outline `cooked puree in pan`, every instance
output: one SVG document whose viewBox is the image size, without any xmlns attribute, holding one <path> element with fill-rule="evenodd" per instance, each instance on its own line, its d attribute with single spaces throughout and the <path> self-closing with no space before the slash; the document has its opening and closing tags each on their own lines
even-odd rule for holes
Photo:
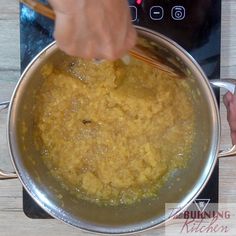
<svg viewBox="0 0 236 236">
<path fill-rule="evenodd" d="M 121 61 L 96 63 L 78 59 L 70 65 L 67 70 L 48 66 L 44 71 L 43 82 L 37 93 L 34 109 L 35 142 L 48 169 L 67 190 L 81 198 L 101 204 L 115 205 L 122 204 L 130 204 L 145 198 L 158 196 L 158 190 L 165 182 L 171 172 L 178 168 L 184 168 L 190 156 L 194 135 L 194 115 L 191 91 L 186 80 L 172 78 L 168 75 L 141 62 L 134 59 L 127 65 Z"/>
</svg>

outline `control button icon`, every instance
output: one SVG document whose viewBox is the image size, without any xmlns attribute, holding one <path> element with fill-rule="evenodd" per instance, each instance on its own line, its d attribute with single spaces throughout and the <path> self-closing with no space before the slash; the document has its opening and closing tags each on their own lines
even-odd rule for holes
<svg viewBox="0 0 236 236">
<path fill-rule="evenodd" d="M 150 18 L 153 20 L 160 20 L 162 19 L 164 15 L 164 11 L 162 7 L 160 6 L 154 6 L 150 8 Z"/>
<path fill-rule="evenodd" d="M 174 6 L 171 11 L 171 15 L 174 20 L 183 20 L 185 17 L 185 8 L 182 6 Z"/>
<path fill-rule="evenodd" d="M 137 20 L 137 13 L 138 15 L 137 7 L 135 6 L 129 6 L 131 14 L 132 19 L 131 20 L 132 22 Z"/>
</svg>

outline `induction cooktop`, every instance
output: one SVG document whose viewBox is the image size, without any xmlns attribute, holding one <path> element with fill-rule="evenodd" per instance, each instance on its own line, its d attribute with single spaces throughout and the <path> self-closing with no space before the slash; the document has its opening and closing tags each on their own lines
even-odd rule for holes
<svg viewBox="0 0 236 236">
<path fill-rule="evenodd" d="M 201 66 L 210 80 L 216 78 L 220 78 L 220 55 L 221 33 L 221 0 L 134 0 L 130 0 L 129 3 L 133 24 L 145 27 L 152 30 L 159 32 L 173 39 L 190 53 Z M 53 41 L 53 33 L 54 23 L 21 4 L 20 7 L 20 40 L 21 62 L 21 70 L 22 72 L 31 60 L 46 46 Z M 217 162 L 214 170 L 207 184 L 197 199 L 207 199 L 212 203 L 218 203 L 219 171 L 219 163 Z M 50 216 L 37 205 L 24 189 L 23 191 L 23 208 L 26 215 L 31 218 L 50 218 Z M 219 104 L 219 90 L 215 88 L 214 91 Z M 41 2 L 45 3 L 47 2 L 42 0 Z"/>
</svg>

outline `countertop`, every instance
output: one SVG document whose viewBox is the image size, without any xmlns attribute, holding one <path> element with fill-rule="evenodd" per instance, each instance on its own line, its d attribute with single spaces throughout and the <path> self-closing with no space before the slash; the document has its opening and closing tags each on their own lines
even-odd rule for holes
<svg viewBox="0 0 236 236">
<path fill-rule="evenodd" d="M 19 180 L 9 180 L 5 181 L 0 181 L 0 236 L 19 235 L 40 235 L 49 236 L 72 235 L 88 235 L 88 233 L 83 233 L 77 229 L 66 225 L 56 220 L 33 220 L 26 217 L 22 210 L 22 187 Z M 19 47 L 19 16 L 18 1 L 14 0 L 0 0 L 0 101 L 6 101 L 10 99 L 13 90 L 20 74 Z M 221 78 L 236 78 L 236 0 L 222 0 L 223 4 L 222 11 L 222 39 Z M 236 157 L 220 158 L 220 183 L 219 202 L 226 203 L 236 203 Z M 9 170 L 13 169 L 10 161 L 10 157 L 8 152 L 6 138 L 6 112 L 1 112 L 0 117 L 0 169 Z M 230 146 L 229 129 L 226 119 L 226 112 L 221 100 L 222 133 L 221 142 L 221 148 L 224 149 Z M 139 235 L 157 235 L 162 234 L 163 228 L 150 230 Z"/>
</svg>

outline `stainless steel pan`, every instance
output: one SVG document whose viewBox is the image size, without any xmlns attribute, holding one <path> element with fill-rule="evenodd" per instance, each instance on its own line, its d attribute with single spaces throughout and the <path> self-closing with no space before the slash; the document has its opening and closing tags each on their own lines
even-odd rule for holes
<svg viewBox="0 0 236 236">
<path fill-rule="evenodd" d="M 219 154 L 220 132 L 220 120 L 218 106 L 211 86 L 203 71 L 193 58 L 182 48 L 173 41 L 162 35 L 140 27 L 137 28 L 139 36 L 147 41 L 149 48 L 164 56 L 169 62 L 173 63 L 180 68 L 182 72 L 186 75 L 195 97 L 195 107 L 197 132 L 192 149 L 192 155 L 187 168 L 179 170 L 172 174 L 168 181 L 160 190 L 158 199 L 152 200 L 145 200 L 130 206 L 110 207 L 102 207 L 92 203 L 83 200 L 79 200 L 65 191 L 51 175 L 42 160 L 34 145 L 32 135 L 34 131 L 32 119 L 32 107 L 34 103 L 34 95 L 41 82 L 41 69 L 45 64 L 51 63 L 58 67 L 62 61 L 71 59 L 60 51 L 54 42 L 46 48 L 31 62 L 22 75 L 16 87 L 10 102 L 0 103 L 0 108 L 4 109 L 8 109 L 8 117 L 7 134 L 9 150 L 16 173 L 7 173 L 3 171 L 0 172 L 0 178 L 5 179 L 18 177 L 27 191 L 37 203 L 39 205 L 52 216 L 78 228 L 93 232 L 115 234 L 131 233 L 141 231 L 151 227 L 158 226 L 170 219 L 170 214 L 165 214 L 165 203 L 177 203 L 179 211 L 175 213 L 177 214 L 184 210 L 199 194 L 206 184 L 213 170 L 218 157 L 233 155 L 236 153 L 235 146 L 230 150 Z M 231 92 L 235 92 L 235 82 L 220 80 L 211 82 L 214 85 L 228 88 Z M 27 127 L 22 130 L 22 126 Z"/>
</svg>

